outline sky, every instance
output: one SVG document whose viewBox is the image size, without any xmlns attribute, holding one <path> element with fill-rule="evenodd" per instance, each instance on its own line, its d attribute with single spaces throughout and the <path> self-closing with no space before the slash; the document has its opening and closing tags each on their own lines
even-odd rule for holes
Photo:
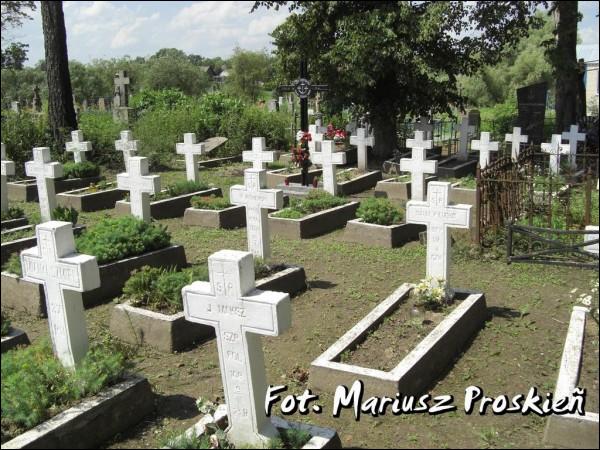
<svg viewBox="0 0 600 450">
<path fill-rule="evenodd" d="M 236 45 L 248 50 L 272 49 L 270 33 L 277 26 L 284 21 L 288 14 L 288 8 L 282 8 L 278 11 L 261 8 L 250 15 L 253 1 L 204 1 L 200 2 L 182 1 L 64 1 L 64 11 L 67 34 L 69 58 L 85 63 L 95 59 L 116 58 L 128 55 L 132 57 L 152 55 L 162 48 L 177 48 L 189 54 L 196 54 L 206 57 L 230 57 Z M 583 16 L 578 29 L 581 42 L 578 46 L 578 57 L 587 60 L 598 60 L 598 1 L 579 1 L 579 9 Z M 26 21 L 22 27 L 9 32 L 9 38 L 29 44 L 29 61 L 25 64 L 31 66 L 44 57 L 43 40 L 39 5 L 31 21 Z"/>
</svg>

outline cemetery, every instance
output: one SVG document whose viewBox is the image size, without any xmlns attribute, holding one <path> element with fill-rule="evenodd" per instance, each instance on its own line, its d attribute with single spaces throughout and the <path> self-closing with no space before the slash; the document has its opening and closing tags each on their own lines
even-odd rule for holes
<svg viewBox="0 0 600 450">
<path fill-rule="evenodd" d="M 250 5 L 205 2 L 138 3 L 136 12 L 128 3 L 104 2 L 101 6 L 59 2 L 3 2 L 1 288 L 2 326 L 2 448 L 598 448 L 599 376 L 598 278 L 599 168 L 597 69 L 572 37 L 597 34 L 597 6 L 583 2 L 343 2 L 254 2 Z M 262 51 L 224 45 L 234 35 L 245 47 L 261 41 Z M 155 32 L 158 17 L 166 35 L 177 29 L 179 44 Z M 112 34 L 89 24 L 96 13 Z"/>
</svg>

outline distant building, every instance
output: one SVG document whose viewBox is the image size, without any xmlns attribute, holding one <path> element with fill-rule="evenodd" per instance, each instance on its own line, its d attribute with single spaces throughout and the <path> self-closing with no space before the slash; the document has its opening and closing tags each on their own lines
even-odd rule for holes
<svg viewBox="0 0 600 450">
<path fill-rule="evenodd" d="M 586 114 L 589 116 L 598 116 L 599 102 L 599 75 L 598 77 L 599 64 L 598 60 L 594 61 L 589 61 L 585 63 L 585 77 L 586 101 Z"/>
</svg>

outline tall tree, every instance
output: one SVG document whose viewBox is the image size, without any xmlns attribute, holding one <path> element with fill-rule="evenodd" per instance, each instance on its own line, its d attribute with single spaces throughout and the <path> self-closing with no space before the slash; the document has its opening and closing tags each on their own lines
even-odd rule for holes
<svg viewBox="0 0 600 450">
<path fill-rule="evenodd" d="M 62 1 L 43 1 L 41 5 L 42 24 L 43 28 L 48 89 L 48 105 L 49 123 L 57 148 L 61 148 L 66 133 L 71 130 L 77 129 L 77 122 L 74 107 L 68 60 L 66 32 L 62 5 Z"/>
<path fill-rule="evenodd" d="M 463 99 L 457 86 L 458 74 L 471 75 L 483 65 L 497 63 L 503 49 L 516 43 L 537 20 L 534 15 L 537 2 L 504 1 L 500 2 L 360 1 L 310 2 L 256 1 L 253 9 L 263 6 L 276 7 L 288 4 L 293 13 L 272 33 L 277 47 L 276 54 L 288 77 L 293 77 L 301 57 L 307 57 L 310 76 L 329 87 L 327 98 L 339 105 L 349 106 L 355 104 L 359 109 L 369 111 L 375 131 L 375 154 L 381 158 L 388 157 L 396 146 L 396 123 L 406 117 L 438 112 L 450 112 L 452 105 L 462 106 Z"/>
</svg>

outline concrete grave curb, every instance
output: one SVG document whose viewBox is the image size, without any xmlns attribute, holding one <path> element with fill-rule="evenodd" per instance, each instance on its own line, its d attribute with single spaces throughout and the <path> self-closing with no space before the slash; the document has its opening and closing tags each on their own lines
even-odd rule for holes
<svg viewBox="0 0 600 450">
<path fill-rule="evenodd" d="M 0 229 L 3 230 L 9 230 L 25 226 L 28 224 L 28 220 L 25 216 L 20 218 L 5 220 L 0 222 Z"/>
<path fill-rule="evenodd" d="M 390 178 L 384 180 L 378 181 L 375 187 L 375 197 L 384 197 L 393 200 L 399 200 L 408 201 L 411 197 L 411 181 L 406 182 L 394 181 L 394 178 Z M 437 176 L 428 176 L 424 179 L 426 183 L 438 180 Z M 426 188 L 425 193 L 426 195 Z"/>
<path fill-rule="evenodd" d="M 24 346 L 30 344 L 27 334 L 22 330 L 11 327 L 7 335 L 1 337 L 1 353 L 4 353 L 18 346 Z"/>
<path fill-rule="evenodd" d="M 10 201 L 38 202 L 38 194 L 36 180 L 34 179 L 27 179 L 7 183 L 8 195 Z M 55 190 L 56 194 L 64 192 L 87 187 L 91 184 L 94 184 L 105 179 L 102 175 L 95 177 L 80 178 L 66 179 L 58 179 L 54 180 L 55 186 Z"/>
<path fill-rule="evenodd" d="M 186 209 L 184 213 L 184 225 L 191 226 L 201 226 L 213 228 L 232 229 L 246 227 L 246 221 L 245 206 L 233 206 L 219 210 L 202 209 L 191 207 Z"/>
<path fill-rule="evenodd" d="M 345 196 L 365 191 L 375 187 L 382 178 L 382 171 L 370 171 L 351 180 L 337 183 L 338 195 L 342 195 Z M 337 173 L 344 173 L 341 171 Z"/>
<path fill-rule="evenodd" d="M 402 223 L 390 226 L 366 223 L 361 218 L 347 221 L 347 223 L 341 239 L 345 241 L 359 243 L 371 246 L 377 246 L 387 248 L 392 248 L 401 246 L 408 242 L 419 240 L 419 233 L 426 230 L 426 227 L 422 225 Z"/>
<path fill-rule="evenodd" d="M 101 210 L 114 208 L 116 202 L 122 199 L 127 195 L 127 191 L 121 190 L 114 188 L 96 192 L 84 193 L 87 188 L 78 189 L 57 194 L 57 202 L 59 206 L 67 207 L 71 207 L 79 211 L 86 212 L 91 212 Z"/>
</svg>

